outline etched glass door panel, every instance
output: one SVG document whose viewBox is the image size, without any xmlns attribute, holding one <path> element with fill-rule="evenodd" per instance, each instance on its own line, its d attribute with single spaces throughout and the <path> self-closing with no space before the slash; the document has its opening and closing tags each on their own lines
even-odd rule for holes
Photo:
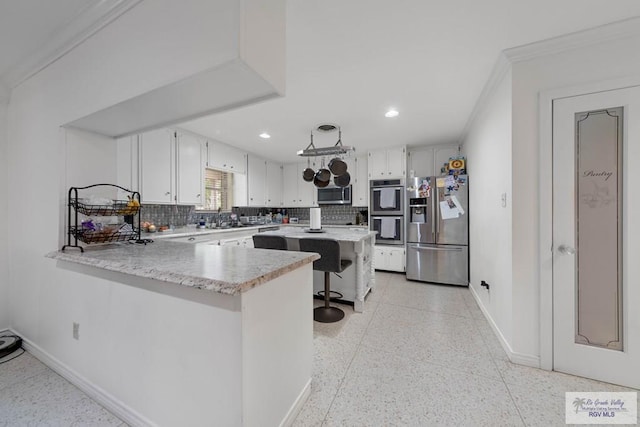
<svg viewBox="0 0 640 427">
<path fill-rule="evenodd" d="M 640 186 L 637 182 L 634 166 L 640 162 L 640 86 L 600 91 L 553 100 L 552 181 L 553 219 L 552 230 L 553 244 L 548 258 L 543 257 L 541 261 L 552 265 L 553 325 L 552 344 L 553 370 L 640 389 L 640 288 L 640 226 Z"/>
<path fill-rule="evenodd" d="M 622 273 L 621 268 L 622 252 L 622 212 L 621 205 L 622 163 L 622 128 L 623 107 L 576 113 L 576 116 L 576 232 L 576 322 L 575 343 L 622 350 Z"/>
</svg>

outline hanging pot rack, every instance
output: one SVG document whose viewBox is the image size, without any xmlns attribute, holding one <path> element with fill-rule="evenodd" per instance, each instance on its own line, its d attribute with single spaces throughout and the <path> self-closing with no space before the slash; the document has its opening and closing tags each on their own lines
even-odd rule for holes
<svg viewBox="0 0 640 427">
<path fill-rule="evenodd" d="M 315 147 L 313 140 L 313 131 L 311 132 L 310 143 L 304 150 L 299 150 L 297 153 L 298 156 L 312 157 L 316 157 L 334 155 L 343 155 L 355 151 L 355 147 L 351 146 L 346 146 L 342 144 L 341 137 L 341 131 L 338 127 L 339 135 L 338 140 L 335 145 L 328 147 Z"/>
</svg>

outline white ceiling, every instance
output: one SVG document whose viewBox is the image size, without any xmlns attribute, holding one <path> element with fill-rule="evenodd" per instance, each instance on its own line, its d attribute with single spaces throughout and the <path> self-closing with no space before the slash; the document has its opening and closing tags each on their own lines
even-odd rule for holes
<svg viewBox="0 0 640 427">
<path fill-rule="evenodd" d="M 640 2 L 633 0 L 606 2 L 599 0 L 453 0 L 446 1 L 422 0 L 289 0 L 287 8 L 287 93 L 285 97 L 185 123 L 183 127 L 274 160 L 296 161 L 295 152 L 308 144 L 310 131 L 320 123 L 329 122 L 342 126 L 344 144 L 355 146 L 358 152 L 393 145 L 415 145 L 457 142 L 500 52 L 505 49 L 640 15 Z M 139 0 L 0 0 L 0 79 L 9 87 L 20 79 L 13 72 L 35 56 L 43 56 L 43 49 L 60 49 L 50 41 L 64 42 L 61 33 L 71 40 L 70 26 L 80 33 L 83 27 L 76 24 L 84 18 L 86 28 L 91 9 L 105 11 L 125 3 L 134 4 Z M 316 146 L 333 145 L 336 134 L 316 135 Z M 398 108 L 400 115 L 393 119 L 384 118 L 384 112 L 390 107 Z M 266 130 L 273 136 L 266 141 L 257 136 Z"/>
<path fill-rule="evenodd" d="M 618 0 L 611 2 L 596 0 L 451 0 L 447 1 L 421 0 L 288 0 L 287 16 L 287 92 L 286 97 L 200 119 L 183 125 L 187 129 L 243 148 L 274 160 L 296 161 L 295 152 L 308 144 L 310 130 L 322 122 L 338 123 L 342 128 L 344 144 L 356 146 L 357 152 L 393 145 L 415 145 L 457 142 L 500 52 L 505 49 L 639 15 L 640 3 L 636 0 Z M 317 146 L 332 145 L 336 140 L 335 134 L 314 137 Z M 393 119 L 384 118 L 384 111 L 395 106 L 401 114 Z M 273 137 L 265 141 L 257 136 L 265 130 Z"/>
</svg>

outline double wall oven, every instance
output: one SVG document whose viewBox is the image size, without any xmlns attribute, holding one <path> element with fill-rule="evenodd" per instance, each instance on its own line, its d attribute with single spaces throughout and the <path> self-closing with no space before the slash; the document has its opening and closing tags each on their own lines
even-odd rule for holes
<svg viewBox="0 0 640 427">
<path fill-rule="evenodd" d="M 387 180 L 374 180 L 370 181 L 370 203 L 371 229 L 378 232 L 376 236 L 376 244 L 397 245 L 404 245 L 405 241 L 404 234 L 405 225 L 404 220 L 405 192 L 405 186 L 402 179 L 389 179 Z"/>
</svg>

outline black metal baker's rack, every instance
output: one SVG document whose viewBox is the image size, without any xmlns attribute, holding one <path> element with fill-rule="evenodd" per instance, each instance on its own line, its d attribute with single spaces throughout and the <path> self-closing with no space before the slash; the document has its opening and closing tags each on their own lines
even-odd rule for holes
<svg viewBox="0 0 640 427">
<path fill-rule="evenodd" d="M 68 206 L 67 243 L 62 248 L 63 252 L 66 248 L 78 248 L 84 253 L 84 248 L 78 244 L 79 240 L 87 244 L 130 241 L 143 242 L 141 238 L 140 213 L 141 208 L 140 204 L 141 196 L 139 192 L 130 190 L 114 184 L 96 184 L 83 187 L 70 187 L 68 194 Z M 84 199 L 78 197 L 78 191 L 102 186 L 118 188 L 128 194 L 128 200 L 113 200 L 111 204 L 98 205 L 85 203 Z M 123 230 L 119 228 L 115 230 L 92 230 L 84 227 L 79 221 L 79 213 L 87 217 L 106 216 L 124 216 L 124 222 L 130 224 L 130 228 Z M 138 206 L 130 206 L 130 200 L 137 200 Z"/>
</svg>

